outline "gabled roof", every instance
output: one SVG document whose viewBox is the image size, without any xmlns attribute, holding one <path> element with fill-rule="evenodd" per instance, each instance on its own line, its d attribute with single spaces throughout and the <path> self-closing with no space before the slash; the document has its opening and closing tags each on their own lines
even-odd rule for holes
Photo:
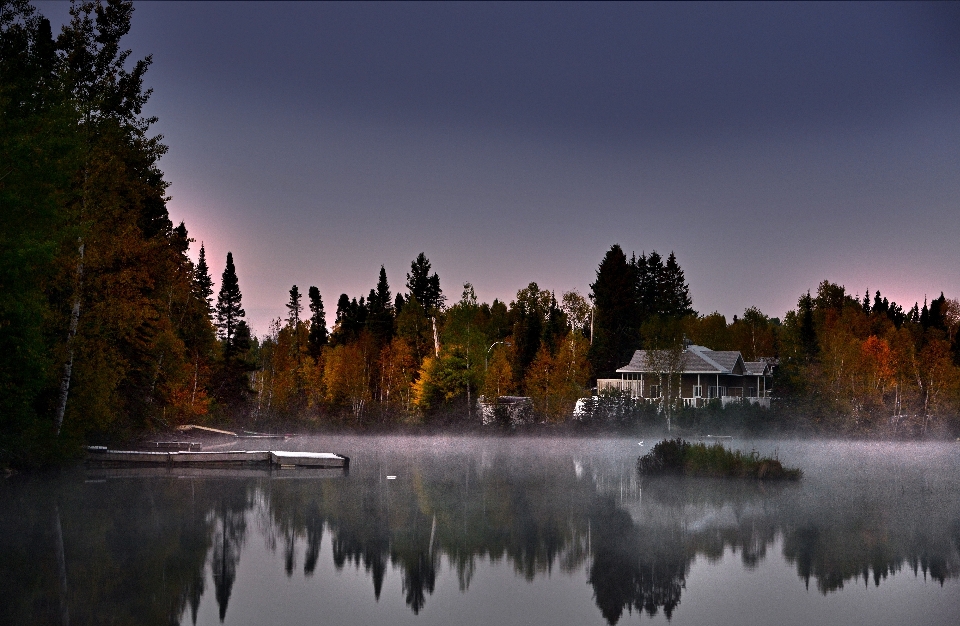
<svg viewBox="0 0 960 626">
<path fill-rule="evenodd" d="M 684 373 L 721 374 L 736 375 L 764 375 L 770 372 L 764 362 L 752 363 L 750 368 L 745 364 L 739 351 L 712 351 L 702 346 L 688 345 L 681 355 L 680 371 Z M 655 372 L 659 369 L 657 365 L 657 357 L 662 354 L 657 351 L 637 350 L 628 364 L 615 371 L 619 373 Z M 758 372 L 755 365 L 764 365 Z"/>
<path fill-rule="evenodd" d="M 765 361 L 757 361 L 755 362 L 745 362 L 744 364 L 747 375 L 770 375 L 770 365 Z"/>
</svg>

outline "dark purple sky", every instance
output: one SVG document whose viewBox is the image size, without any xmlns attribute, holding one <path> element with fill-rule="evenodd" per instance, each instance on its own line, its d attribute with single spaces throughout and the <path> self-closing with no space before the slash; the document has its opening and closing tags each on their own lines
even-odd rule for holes
<svg viewBox="0 0 960 626">
<path fill-rule="evenodd" d="M 402 289 L 411 259 L 424 250 L 438 272 L 444 292 L 455 301 L 465 280 L 473 283 L 481 300 L 510 299 L 531 280 L 558 293 L 575 288 L 586 295 L 604 251 L 617 242 L 627 251 L 677 252 L 698 311 L 739 314 L 750 305 L 779 317 L 824 278 L 841 283 L 857 294 L 878 289 L 902 304 L 960 290 L 960 6 L 953 4 L 336 4 L 176 3 L 138 3 L 127 44 L 137 57 L 154 54 L 145 84 L 156 89 L 148 108 L 171 149 L 160 164 L 171 184 L 170 214 L 205 244 L 217 284 L 227 250 L 234 253 L 248 318 L 258 334 L 283 313 L 290 285 L 320 287 L 331 323 L 338 294 L 365 295 L 384 264 L 394 292 Z M 66 18 L 67 4 L 38 3 L 55 25 Z"/>
</svg>

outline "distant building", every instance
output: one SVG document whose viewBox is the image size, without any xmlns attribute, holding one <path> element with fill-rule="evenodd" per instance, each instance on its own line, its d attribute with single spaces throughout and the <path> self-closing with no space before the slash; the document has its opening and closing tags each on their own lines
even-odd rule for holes
<svg viewBox="0 0 960 626">
<path fill-rule="evenodd" d="M 498 424 L 504 426 L 516 427 L 525 425 L 533 422 L 533 406 L 531 398 L 520 396 L 502 396 L 488 399 L 482 396 L 478 400 L 480 406 L 481 420 L 484 426 Z"/>
<path fill-rule="evenodd" d="M 739 351 L 714 351 L 699 345 L 686 345 L 682 351 L 652 350 L 637 350 L 628 364 L 616 370 L 621 378 L 597 379 L 597 391 L 614 390 L 627 392 L 634 398 L 658 402 L 663 396 L 663 387 L 667 382 L 668 377 L 679 378 L 679 393 L 673 396 L 680 398 L 685 406 L 701 407 L 713 400 L 718 400 L 725 406 L 731 403 L 744 403 L 757 404 L 769 408 L 774 359 L 768 358 L 753 362 L 745 362 Z"/>
</svg>

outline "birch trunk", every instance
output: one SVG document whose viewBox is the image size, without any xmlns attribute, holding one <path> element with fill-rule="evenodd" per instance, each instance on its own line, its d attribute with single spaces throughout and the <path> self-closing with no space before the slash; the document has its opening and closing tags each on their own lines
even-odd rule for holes
<svg viewBox="0 0 960 626">
<path fill-rule="evenodd" d="M 61 430 L 68 398 L 74 355 L 74 339 L 77 333 L 80 310 L 80 303 L 84 254 L 84 244 L 81 239 L 79 247 L 79 259 L 76 272 L 77 278 L 77 285 L 71 315 L 67 341 L 68 353 L 61 380 L 56 417 L 56 433 L 58 437 Z"/>
</svg>

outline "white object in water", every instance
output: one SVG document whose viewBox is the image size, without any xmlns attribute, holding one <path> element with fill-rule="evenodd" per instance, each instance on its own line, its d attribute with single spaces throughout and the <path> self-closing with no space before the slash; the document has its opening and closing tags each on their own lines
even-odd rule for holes
<svg viewBox="0 0 960 626">
<path fill-rule="evenodd" d="M 392 480 L 396 479 L 396 476 L 394 475 L 388 475 L 387 478 L 388 480 Z"/>
<path fill-rule="evenodd" d="M 643 443 L 645 442 L 641 441 L 637 444 L 642 447 L 645 444 Z"/>
</svg>

